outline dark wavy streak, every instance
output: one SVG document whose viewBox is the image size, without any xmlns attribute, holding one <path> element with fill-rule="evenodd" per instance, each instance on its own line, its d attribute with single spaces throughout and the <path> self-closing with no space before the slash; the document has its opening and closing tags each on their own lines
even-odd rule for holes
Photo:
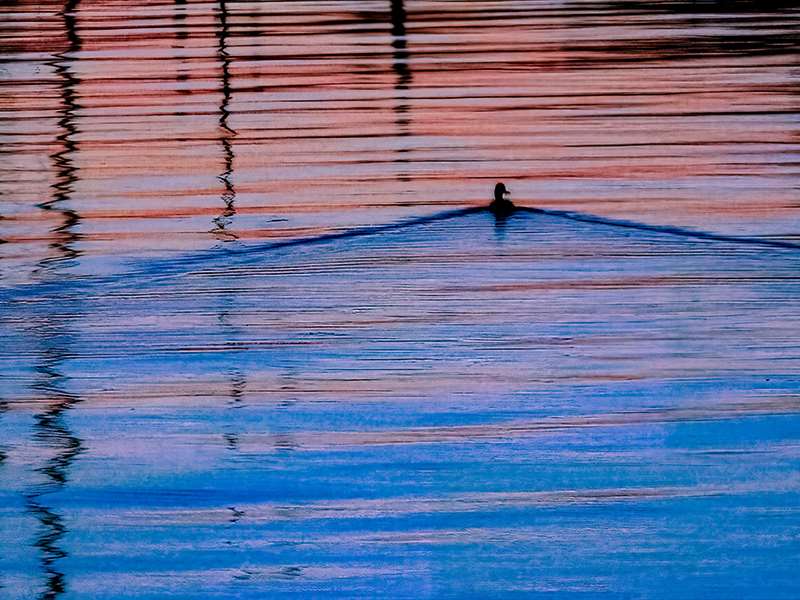
<svg viewBox="0 0 800 600">
<path fill-rule="evenodd" d="M 81 81 L 74 73 L 71 64 L 74 59 L 70 54 L 80 51 L 82 44 L 77 28 L 77 18 L 75 14 L 80 0 L 67 0 L 61 12 L 67 44 L 66 52 L 54 54 L 54 59 L 46 64 L 52 66 L 57 76 L 61 97 L 61 106 L 57 124 L 60 132 L 55 138 L 61 148 L 50 156 L 56 175 L 56 182 L 51 186 L 52 197 L 38 205 L 42 210 L 60 212 L 62 222 L 50 231 L 55 235 L 50 247 L 57 252 L 52 256 L 40 261 L 39 270 L 53 263 L 76 259 L 81 253 L 73 246 L 81 237 L 75 230 L 81 219 L 80 215 L 73 209 L 68 206 L 74 189 L 74 185 L 79 179 L 79 170 L 73 160 L 80 147 L 76 139 L 79 130 L 76 124 L 77 114 L 81 107 L 79 103 L 78 87 Z"/>
<path fill-rule="evenodd" d="M 58 567 L 58 562 L 68 554 L 61 546 L 61 541 L 67 531 L 62 516 L 46 502 L 47 496 L 60 490 L 66 485 L 71 464 L 84 449 L 81 439 L 72 432 L 64 421 L 65 413 L 82 400 L 67 390 L 67 378 L 61 371 L 62 365 L 70 356 L 71 337 L 68 317 L 44 312 L 29 319 L 32 338 L 39 341 L 39 357 L 34 369 L 37 375 L 31 386 L 34 396 L 47 407 L 34 416 L 34 441 L 52 451 L 51 457 L 34 470 L 44 477 L 44 481 L 24 492 L 27 511 L 39 522 L 40 530 L 34 543 L 39 554 L 44 586 L 38 597 L 43 600 L 53 600 L 66 591 L 65 575 Z M 76 210 L 62 206 L 71 200 L 75 184 L 79 179 L 79 170 L 73 158 L 78 151 L 76 116 L 80 108 L 77 89 L 81 81 L 73 72 L 71 64 L 75 59 L 72 55 L 81 49 L 82 43 L 78 33 L 76 12 L 80 0 L 67 0 L 61 12 L 67 44 L 66 52 L 59 53 L 51 63 L 59 79 L 62 101 L 58 124 L 60 131 L 56 138 L 62 148 L 50 156 L 58 180 L 52 185 L 52 198 L 38 206 L 44 210 L 61 212 L 63 222 L 51 231 L 57 235 L 50 245 L 57 253 L 39 261 L 35 272 L 46 284 L 63 280 L 63 268 L 81 254 L 73 246 L 81 237 L 73 230 L 81 220 Z M 60 302 L 60 295 L 55 294 L 44 304 L 46 311 Z"/>
<path fill-rule="evenodd" d="M 31 387 L 35 395 L 47 407 L 34 416 L 34 441 L 54 451 L 53 455 L 35 470 L 44 476 L 44 482 L 30 489 L 25 495 L 27 510 L 40 523 L 41 530 L 34 543 L 40 553 L 40 562 L 45 580 L 45 590 L 38 596 L 42 599 L 54 599 L 65 591 L 65 576 L 58 568 L 57 562 L 68 555 L 59 543 L 67 531 L 62 517 L 45 501 L 48 495 L 59 491 L 67 484 L 70 467 L 79 454 L 84 451 L 82 440 L 72 432 L 64 420 L 65 414 L 81 401 L 80 397 L 66 390 L 68 379 L 61 371 L 61 365 L 71 357 L 69 349 L 72 344 L 68 319 L 60 315 L 37 315 L 32 320 L 32 336 L 39 340 L 40 348 L 39 362 L 34 367 L 37 377 Z"/>
<path fill-rule="evenodd" d="M 67 556 L 65 552 L 59 548 L 58 542 L 67 531 L 60 516 L 45 505 L 39 502 L 37 497 L 29 496 L 26 503 L 27 509 L 39 522 L 44 530 L 37 538 L 34 543 L 42 555 L 41 563 L 46 575 L 46 588 L 38 597 L 44 600 L 55 599 L 66 591 L 65 575 L 54 566 L 55 562 Z"/>
<path fill-rule="evenodd" d="M 233 149 L 233 140 L 238 133 L 229 125 L 229 119 L 231 114 L 230 105 L 232 98 L 231 69 L 232 59 L 228 50 L 228 40 L 230 36 L 230 29 L 228 11 L 226 0 L 219 0 L 217 13 L 218 17 L 218 26 L 215 30 L 217 37 L 217 54 L 220 65 L 220 85 L 221 101 L 219 107 L 218 123 L 220 132 L 219 140 L 222 148 L 224 164 L 224 170 L 216 177 L 225 186 L 220 198 L 223 204 L 223 208 L 219 215 L 213 219 L 214 227 L 211 231 L 217 239 L 223 242 L 229 242 L 238 239 L 237 235 L 227 228 L 231 225 L 236 211 L 235 205 L 236 191 L 233 180 L 235 155 Z"/>
</svg>

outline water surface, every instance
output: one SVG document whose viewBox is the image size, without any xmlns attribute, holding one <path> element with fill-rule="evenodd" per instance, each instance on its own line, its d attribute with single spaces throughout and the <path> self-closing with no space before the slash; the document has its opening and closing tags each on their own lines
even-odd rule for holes
<svg viewBox="0 0 800 600">
<path fill-rule="evenodd" d="M 485 202 L 495 180 L 506 180 L 519 202 L 714 230 L 797 238 L 799 13 L 789 2 L 760 11 L 756 2 L 401 2 L 163 2 L 115 3 L 72 0 L 65 2 L 6 2 L 0 26 L 4 94 L 2 190 L 5 205 L 3 277 L 27 282 L 39 261 L 82 255 L 78 269 L 116 270 L 118 257 L 201 248 L 218 243 L 303 235 Z"/>
<path fill-rule="evenodd" d="M 788 2 L 402 2 L 4 2 L 0 16 L 0 140 L 0 277 L 0 598 L 454 597 L 796 598 L 800 547 L 800 430 L 798 150 L 798 10 Z M 555 209 L 549 212 L 522 211 L 503 221 L 480 209 L 498 179 L 507 182 L 519 204 Z"/>
</svg>

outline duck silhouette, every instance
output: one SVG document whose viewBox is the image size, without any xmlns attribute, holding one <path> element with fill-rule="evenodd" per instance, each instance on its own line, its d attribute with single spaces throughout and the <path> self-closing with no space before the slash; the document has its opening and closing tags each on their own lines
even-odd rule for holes
<svg viewBox="0 0 800 600">
<path fill-rule="evenodd" d="M 515 206 L 508 197 L 511 193 L 502 182 L 498 182 L 494 189 L 494 198 L 489 206 L 489 210 L 497 217 L 505 217 L 514 212 Z"/>
</svg>

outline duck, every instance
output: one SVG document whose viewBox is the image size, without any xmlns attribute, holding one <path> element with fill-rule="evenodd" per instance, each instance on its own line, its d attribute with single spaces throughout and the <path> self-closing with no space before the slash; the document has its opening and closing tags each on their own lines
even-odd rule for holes
<svg viewBox="0 0 800 600">
<path fill-rule="evenodd" d="M 489 206 L 489 210 L 497 217 L 505 217 L 514 212 L 515 206 L 509 198 L 510 192 L 502 182 L 498 182 L 495 186 L 494 191 L 494 199 Z"/>
</svg>

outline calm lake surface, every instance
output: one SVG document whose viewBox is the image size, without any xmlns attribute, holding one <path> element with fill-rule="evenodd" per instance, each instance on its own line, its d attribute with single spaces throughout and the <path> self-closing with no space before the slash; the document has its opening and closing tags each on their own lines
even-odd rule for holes
<svg viewBox="0 0 800 600">
<path fill-rule="evenodd" d="M 0 1 L 0 461 L 0 598 L 528 598 L 799 598 L 800 547 L 800 12 L 793 1 L 525 1 L 127 2 Z M 503 220 L 484 210 L 495 182 L 504 180 L 523 209 Z"/>
</svg>

